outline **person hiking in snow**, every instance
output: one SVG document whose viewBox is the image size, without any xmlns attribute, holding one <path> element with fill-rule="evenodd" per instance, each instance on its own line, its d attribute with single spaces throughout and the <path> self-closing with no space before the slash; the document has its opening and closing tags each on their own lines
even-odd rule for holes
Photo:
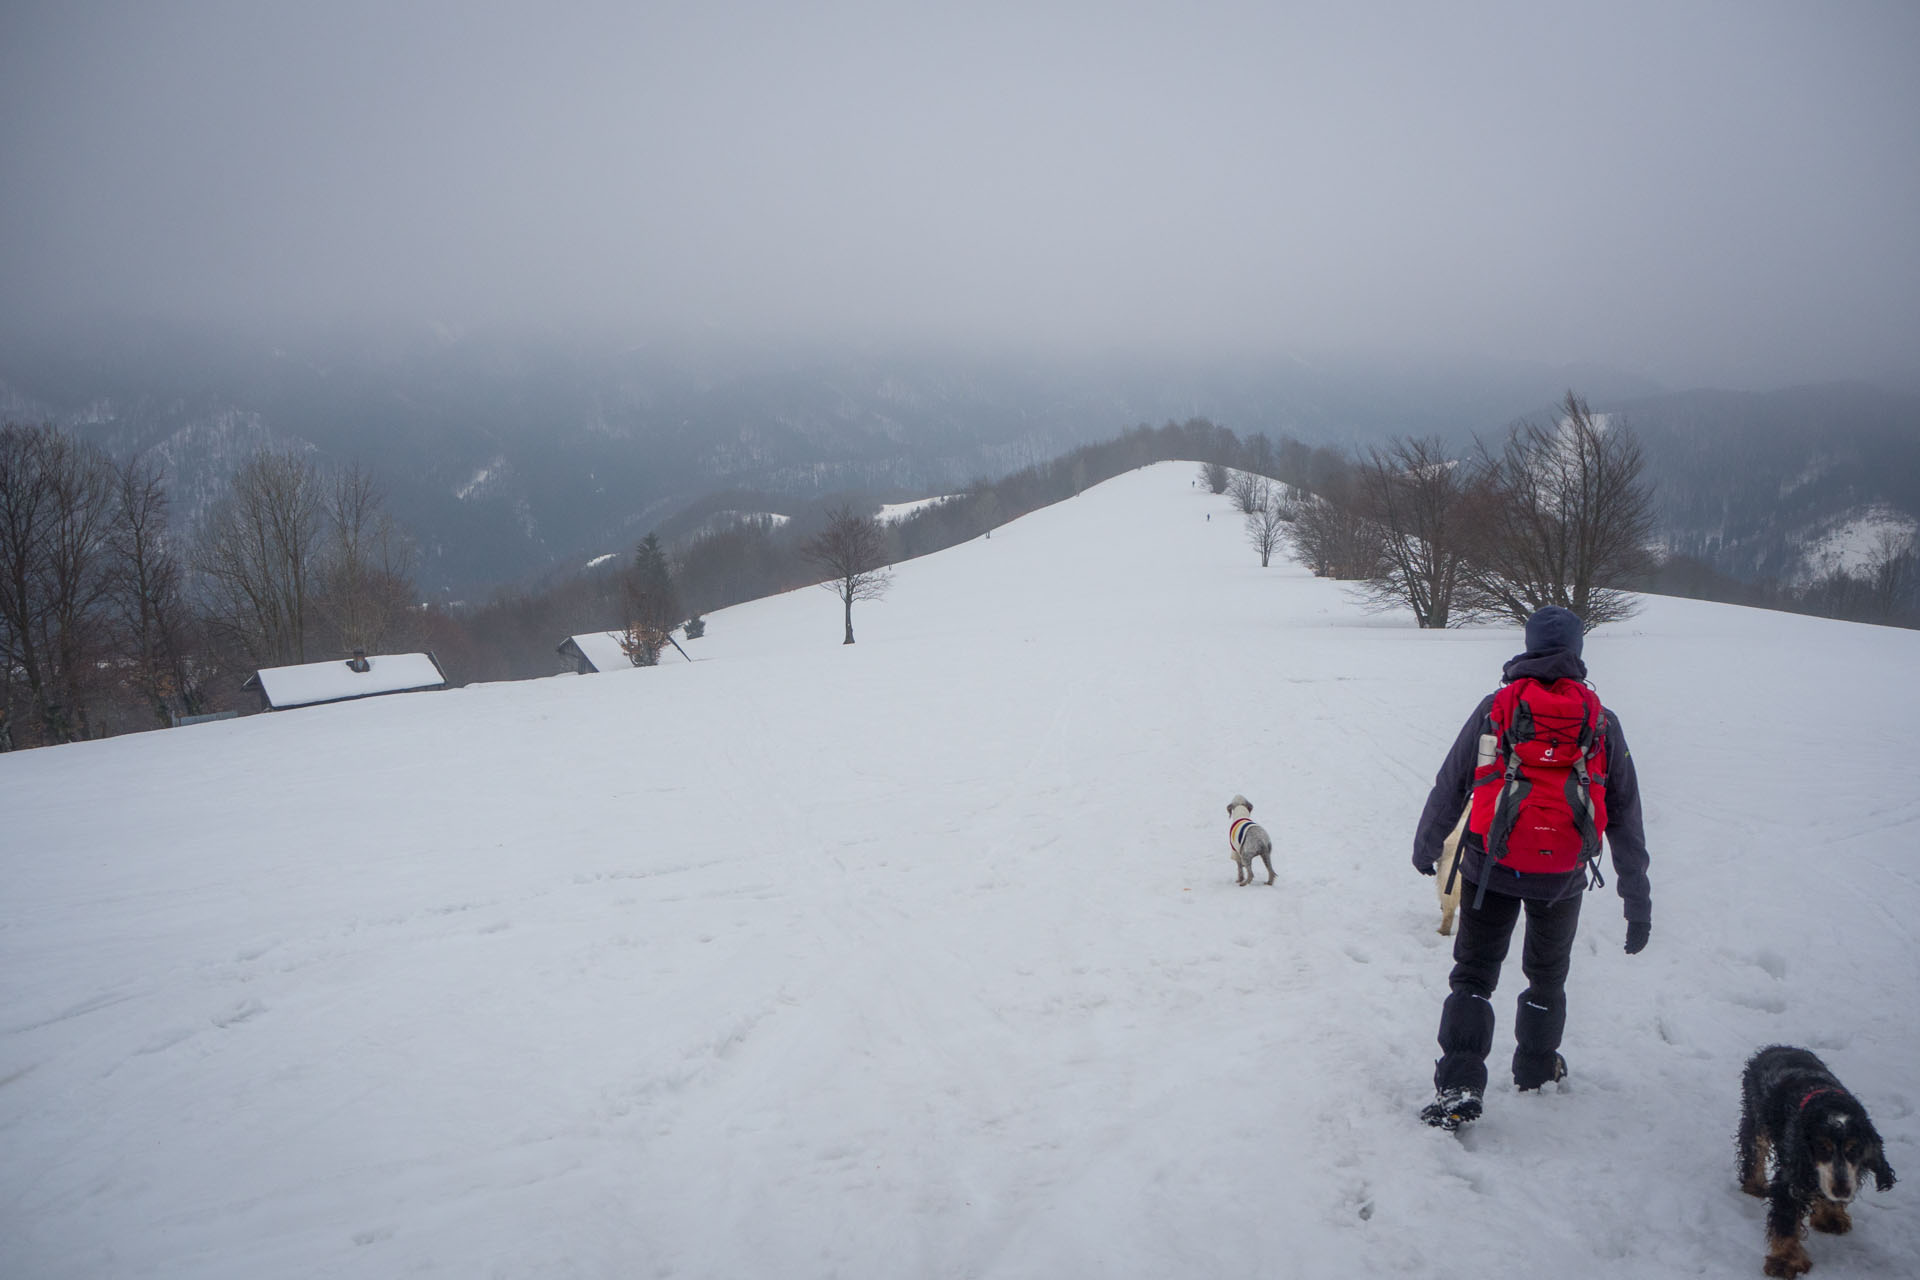
<svg viewBox="0 0 1920 1280">
<path fill-rule="evenodd" d="M 1428 1124 L 1451 1130 L 1480 1116 L 1495 1028 L 1492 997 L 1519 915 L 1527 916 L 1520 966 L 1529 984 L 1518 998 L 1512 1068 L 1515 1088 L 1526 1092 L 1566 1077 L 1566 1061 L 1558 1052 L 1565 1023 L 1565 986 L 1583 893 L 1604 883 L 1599 866 L 1601 836 L 1609 847 L 1627 924 L 1624 950 L 1637 955 L 1649 940 L 1651 923 L 1649 867 L 1636 774 L 1618 719 L 1585 684 L 1582 620 L 1568 609 L 1552 606 L 1537 611 L 1525 624 L 1526 650 L 1504 665 L 1502 689 L 1482 701 L 1459 734 L 1435 779 L 1416 832 L 1412 862 L 1423 875 L 1434 875 L 1444 842 L 1465 807 L 1471 806 L 1457 871 L 1463 883 L 1450 989 L 1441 1013 L 1434 1099 L 1420 1114 Z"/>
</svg>

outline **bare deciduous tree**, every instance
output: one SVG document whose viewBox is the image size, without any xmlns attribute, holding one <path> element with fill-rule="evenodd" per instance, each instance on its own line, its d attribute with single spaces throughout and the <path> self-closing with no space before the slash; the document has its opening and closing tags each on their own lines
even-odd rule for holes
<svg viewBox="0 0 1920 1280">
<path fill-rule="evenodd" d="M 1916 582 L 1920 582 L 1920 554 L 1916 548 L 1916 533 L 1911 529 L 1882 527 L 1877 534 L 1863 566 L 1875 619 L 1884 622 L 1895 622 L 1914 595 Z"/>
<path fill-rule="evenodd" d="M 1246 440 L 1243 451 L 1244 468 L 1270 478 L 1279 475 L 1279 459 L 1272 439 L 1263 433 L 1256 433 Z"/>
<path fill-rule="evenodd" d="M 23 685 L 32 724 L 21 728 L 22 742 L 43 723 L 51 679 L 52 654 L 42 654 L 46 602 L 42 587 L 47 528 L 54 519 L 52 487 L 46 474 L 45 438 L 51 429 L 10 424 L 0 427 L 0 665 L 4 665 L 10 708 L 16 682 Z"/>
<path fill-rule="evenodd" d="M 1245 516 L 1264 510 L 1271 495 L 1272 483 L 1265 474 L 1249 470 L 1235 470 L 1231 474 L 1227 492 L 1237 511 Z"/>
<path fill-rule="evenodd" d="M 844 504 L 829 511 L 825 528 L 805 543 L 801 551 L 805 559 L 828 576 L 820 585 L 835 593 L 844 604 L 844 644 L 856 643 L 851 618 L 854 601 L 883 597 L 891 581 L 885 565 L 885 540 L 876 521 Z"/>
<path fill-rule="evenodd" d="M 1384 448 L 1374 446 L 1359 467 L 1357 484 L 1360 511 L 1378 528 L 1382 557 L 1379 575 L 1370 580 L 1368 595 L 1382 607 L 1409 606 L 1421 628 L 1441 628 L 1479 616 L 1478 596 L 1471 591 L 1467 561 L 1470 481 L 1465 467 L 1449 456 L 1439 438 L 1397 439 Z"/>
<path fill-rule="evenodd" d="M 1291 507 L 1285 534 L 1297 557 L 1318 576 L 1347 581 L 1371 579 L 1379 575 L 1381 552 L 1378 528 L 1352 507 L 1304 492 Z"/>
<path fill-rule="evenodd" d="M 123 639 L 120 646 L 130 665 L 130 679 L 160 727 L 170 724 L 176 707 L 190 715 L 200 712 L 198 691 L 190 673 L 188 611 L 182 597 L 182 568 L 168 537 L 169 500 L 160 469 L 150 461 L 135 458 L 115 469 L 117 516 L 111 539 L 114 560 L 112 594 Z"/>
<path fill-rule="evenodd" d="M 260 667 L 306 662 L 314 601 L 320 573 L 326 497 L 318 469 L 308 457 L 290 450 L 269 450 L 250 457 L 236 473 L 230 494 L 213 510 L 199 540 L 195 560 L 202 582 L 211 621 Z"/>
<path fill-rule="evenodd" d="M 110 583 L 110 541 L 114 512 L 113 464 L 99 449 L 73 441 L 50 426 L 26 427 L 10 424 L 0 429 L 0 642 L 10 684 L 15 670 L 26 687 L 35 732 L 46 742 L 74 741 L 89 734 L 89 702 L 111 665 L 103 616 Z"/>
<path fill-rule="evenodd" d="M 1254 482 L 1246 487 L 1244 523 L 1249 543 L 1259 552 L 1262 568 L 1269 567 L 1271 556 L 1280 548 L 1287 525 L 1287 517 L 1279 486 L 1264 476 L 1254 476 Z M 1242 501 L 1236 481 L 1236 501 Z M 1243 477 L 1253 474 L 1242 472 Z"/>
<path fill-rule="evenodd" d="M 973 514 L 986 538 L 990 539 L 993 530 L 1002 520 L 1002 505 L 996 490 L 989 485 L 982 485 L 976 489 L 973 501 Z"/>
<path fill-rule="evenodd" d="M 1292 489 L 1285 500 L 1286 536 L 1296 556 L 1318 576 L 1350 581 L 1378 577 L 1382 556 L 1378 528 L 1359 510 L 1352 465 L 1340 454 L 1323 448 L 1313 450 L 1306 468 L 1311 481 L 1309 489 Z"/>
<path fill-rule="evenodd" d="M 1203 462 L 1199 468 L 1199 480 L 1211 493 L 1218 494 L 1226 492 L 1230 481 L 1230 469 L 1220 462 Z"/>
<path fill-rule="evenodd" d="M 355 462 L 325 481 L 325 522 L 328 538 L 320 565 L 316 603 L 332 646 L 339 652 L 380 652 L 412 640 L 416 600 L 412 578 L 415 556 L 413 545 L 386 508 L 384 494 L 373 477 Z"/>
<path fill-rule="evenodd" d="M 1643 479 L 1644 459 L 1636 439 L 1624 425 L 1597 418 L 1582 399 L 1569 390 L 1554 428 L 1525 422 L 1515 425 L 1497 456 L 1482 445 L 1471 551 L 1474 584 L 1494 609 L 1521 621 L 1548 604 L 1569 608 L 1581 617 L 1587 628 L 1631 616 L 1638 606 L 1624 585 L 1646 571 L 1653 528 L 1651 490 Z"/>
</svg>

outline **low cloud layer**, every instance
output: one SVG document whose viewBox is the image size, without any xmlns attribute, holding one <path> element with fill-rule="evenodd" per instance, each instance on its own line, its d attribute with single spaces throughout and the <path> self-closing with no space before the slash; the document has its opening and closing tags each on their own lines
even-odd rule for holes
<svg viewBox="0 0 1920 1280">
<path fill-rule="evenodd" d="M 1387 351 L 1613 363 L 1673 381 L 1765 386 L 1813 377 L 1911 375 L 1920 345 L 1920 76 L 1920 11 L 1904 5 L 1374 5 L 1315 17 L 1254 5 L 652 5 L 240 4 L 17 6 L 0 18 L 0 325 L 130 314 L 234 325 L 370 319 L 597 329 L 1247 352 Z"/>
</svg>

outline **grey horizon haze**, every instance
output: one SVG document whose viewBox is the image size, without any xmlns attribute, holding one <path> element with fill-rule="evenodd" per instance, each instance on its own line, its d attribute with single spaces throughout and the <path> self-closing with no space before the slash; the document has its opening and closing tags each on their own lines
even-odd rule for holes
<svg viewBox="0 0 1920 1280">
<path fill-rule="evenodd" d="M 6 4 L 0 26 L 0 334 L 134 317 L 218 329 L 369 323 L 537 327 L 636 340 L 687 334 L 1253 357 L 1339 352 L 1612 364 L 1669 382 L 1763 388 L 1822 378 L 1920 376 L 1920 5 L 1739 3 L 1230 5 L 1056 4 Z"/>
</svg>

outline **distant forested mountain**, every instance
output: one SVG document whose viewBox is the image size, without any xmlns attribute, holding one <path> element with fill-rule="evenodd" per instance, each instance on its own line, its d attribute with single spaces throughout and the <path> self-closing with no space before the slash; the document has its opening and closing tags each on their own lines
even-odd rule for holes
<svg viewBox="0 0 1920 1280">
<path fill-rule="evenodd" d="M 624 551 L 719 491 L 751 491 L 768 504 L 850 490 L 885 498 L 951 491 L 1113 436 L 1132 425 L 1206 417 L 1237 432 L 1356 447 L 1404 433 L 1494 439 L 1517 417 L 1541 417 L 1568 387 L 1631 424 L 1646 445 L 1667 546 L 1745 581 L 1806 577 L 1880 527 L 1920 518 L 1920 396 L 1851 383 L 1772 392 L 1663 391 L 1641 379 L 1604 369 L 1313 362 L 1291 358 L 1212 362 L 964 355 L 943 351 L 758 348 L 714 341 L 612 349 L 550 337 L 350 336 L 292 342 L 210 340 L 147 332 L 81 341 L 34 338 L 0 346 L 0 417 L 57 423 L 121 453 L 148 449 L 166 461 L 178 514 L 189 521 L 218 497 L 237 462 L 268 441 L 310 446 L 325 462 L 361 461 L 385 483 L 391 509 L 422 543 L 422 587 L 467 592 Z"/>
<path fill-rule="evenodd" d="M 268 441 L 311 447 L 324 462 L 360 461 L 385 483 L 390 509 L 420 539 L 422 587 L 465 592 L 630 549 L 646 532 L 715 490 L 751 490 L 803 500 L 839 490 L 911 497 L 1006 473 L 1139 424 L 1207 417 L 1245 436 L 1260 432 L 1337 445 L 1433 430 L 1460 439 L 1576 385 L 1592 394 L 1643 395 L 1657 388 L 1621 373 L 1536 366 L 1326 365 L 1290 358 L 1212 363 L 752 346 L 715 341 L 612 349 L 553 337 L 337 336 L 315 340 L 219 339 L 144 329 L 79 340 L 40 334 L 0 344 L 0 417 L 61 425 L 119 452 L 152 451 L 168 465 L 177 514 L 189 522 L 220 494 L 238 461 Z"/>
<path fill-rule="evenodd" d="M 1721 572 L 1746 581 L 1798 582 L 1859 557 L 1880 529 L 1911 529 L 1920 523 L 1920 396 L 1856 384 L 1831 384 L 1755 393 L 1700 390 L 1618 401 L 1604 406 L 1629 422 L 1643 443 L 1656 489 L 1660 525 L 1670 550 L 1702 560 Z"/>
</svg>

